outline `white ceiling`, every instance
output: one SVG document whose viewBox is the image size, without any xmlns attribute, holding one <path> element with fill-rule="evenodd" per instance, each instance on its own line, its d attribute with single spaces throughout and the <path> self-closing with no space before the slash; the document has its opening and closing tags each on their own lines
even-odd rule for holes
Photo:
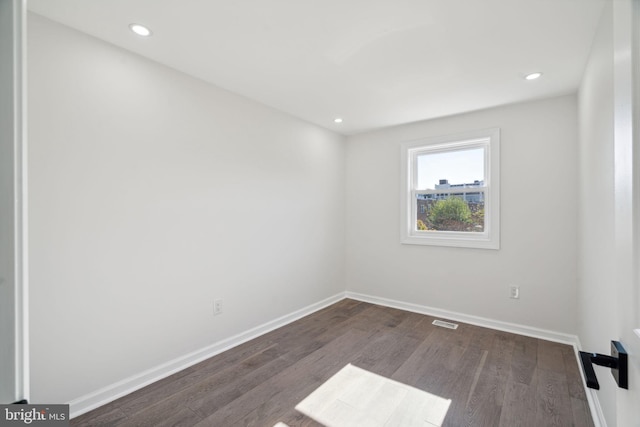
<svg viewBox="0 0 640 427">
<path fill-rule="evenodd" d="M 578 87 L 605 0 L 206 0 L 27 0 L 30 10 L 211 83 L 324 127 L 346 134 L 485 108 L 493 106 L 574 92 Z M 149 26 L 155 34 L 147 39 L 132 34 L 127 26 L 134 22 Z M 525 81 L 522 76 L 533 71 L 543 71 L 545 76 L 536 81 Z M 343 124 L 332 123 L 335 116 L 344 118 Z"/>
</svg>

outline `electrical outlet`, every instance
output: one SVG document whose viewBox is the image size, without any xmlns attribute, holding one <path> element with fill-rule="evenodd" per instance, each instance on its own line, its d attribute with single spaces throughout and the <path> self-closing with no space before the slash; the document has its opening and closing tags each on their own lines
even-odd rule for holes
<svg viewBox="0 0 640 427">
<path fill-rule="evenodd" d="M 222 313 L 222 300 L 220 299 L 216 299 L 218 300 L 214 300 L 213 305 L 213 313 L 214 315 L 218 315 Z"/>
<path fill-rule="evenodd" d="M 510 286 L 509 289 L 509 297 L 512 299 L 519 299 L 519 287 L 517 286 Z"/>
</svg>

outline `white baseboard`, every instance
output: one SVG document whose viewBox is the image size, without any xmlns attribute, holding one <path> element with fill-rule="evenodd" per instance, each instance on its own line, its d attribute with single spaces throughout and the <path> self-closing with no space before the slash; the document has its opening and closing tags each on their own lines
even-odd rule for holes
<svg viewBox="0 0 640 427">
<path fill-rule="evenodd" d="M 586 396 L 594 424 L 595 427 L 607 427 L 607 423 L 595 389 L 587 388 L 585 387 Z M 581 362 L 578 360 L 579 367 Z M 583 382 L 584 384 L 584 377 Z"/>
<path fill-rule="evenodd" d="M 405 302 L 347 291 L 340 293 L 249 330 L 218 342 L 204 348 L 127 378 L 69 402 L 71 419 L 99 407 L 216 355 L 315 312 L 346 298 L 457 321 L 517 334 L 572 345 L 576 351 L 576 358 L 581 347 L 578 336 L 521 325 Z M 594 390 L 585 388 L 588 402 L 594 421 L 595 427 L 607 427 L 600 403 Z"/>
<path fill-rule="evenodd" d="M 436 308 L 379 297 L 347 291 L 346 297 L 356 300 L 399 309 L 462 322 L 483 327 L 546 340 L 571 345 L 576 345 L 578 336 L 547 330 L 485 318 Z"/>
<path fill-rule="evenodd" d="M 345 298 L 345 292 L 333 296 L 251 329 L 213 344 L 204 348 L 175 359 L 105 387 L 69 402 L 71 419 L 104 405 L 182 370 L 250 340 L 265 334 L 324 308 Z"/>
<path fill-rule="evenodd" d="M 583 370 L 579 369 L 588 403 L 595 427 L 607 427 L 607 423 L 595 389 L 586 388 L 586 381 Z M 574 346 L 575 355 L 578 366 L 580 367 L 582 363 L 580 359 L 579 351 L 584 350 L 578 337 Z"/>
<path fill-rule="evenodd" d="M 586 393 L 589 405 L 594 423 L 595 427 L 607 427 L 607 423 L 601 406 L 595 390 L 586 388 Z"/>
<path fill-rule="evenodd" d="M 578 365 L 580 367 L 579 353 L 581 346 L 578 336 L 547 330 L 465 314 L 431 307 L 363 294 L 347 291 L 346 298 L 399 309 L 457 321 L 512 333 L 570 345 L 574 348 Z M 595 390 L 587 388 L 583 373 L 580 368 L 583 384 L 595 427 L 608 427 Z"/>
</svg>

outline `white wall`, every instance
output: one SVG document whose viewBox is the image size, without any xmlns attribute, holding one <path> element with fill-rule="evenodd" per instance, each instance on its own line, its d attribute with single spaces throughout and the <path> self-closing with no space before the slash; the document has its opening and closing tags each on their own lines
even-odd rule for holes
<svg viewBox="0 0 640 427">
<path fill-rule="evenodd" d="M 333 295 L 344 290 L 344 139 L 337 135 L 235 95 L 35 15 L 29 15 L 29 61 L 31 274 L 32 392 L 33 402 L 66 402 L 127 377 Z M 218 297 L 224 300 L 224 314 L 212 316 L 212 301 Z"/>
<path fill-rule="evenodd" d="M 613 130 L 614 112 L 613 27 L 611 5 L 606 5 L 584 74 L 578 95 L 580 132 L 580 187 L 579 280 L 579 336 L 584 350 L 609 354 L 609 340 L 616 337 L 616 316 L 602 314 L 604 307 L 616 307 L 617 295 L 615 291 L 614 218 L 614 134 Z M 616 426 L 615 399 L 615 384 L 605 370 L 598 370 L 601 389 L 597 394 L 609 426 Z"/>
<path fill-rule="evenodd" d="M 20 161 L 16 162 L 21 143 L 20 126 L 22 118 L 20 114 L 20 105 L 15 101 L 21 97 L 20 86 L 15 84 L 19 81 L 19 65 L 15 62 L 20 60 L 21 54 L 16 48 L 20 45 L 21 29 L 17 17 L 24 13 L 20 3 L 12 0 L 0 0 L 0 207 L 0 343 L 0 403 L 12 403 L 23 398 L 20 394 L 20 364 L 17 358 L 19 343 L 19 290 L 21 285 L 18 256 L 20 249 L 15 231 L 20 228 L 18 200 L 20 185 L 18 180 L 20 175 Z"/>
<path fill-rule="evenodd" d="M 576 333 L 577 191 L 577 116 L 575 95 L 508 106 L 440 119 L 416 123 L 349 137 L 347 142 L 347 290 L 504 321 L 567 333 Z M 492 127 L 501 127 L 501 250 L 489 250 L 400 245 L 400 143 L 404 141 Z M 508 285 L 521 286 L 521 300 L 508 299 Z"/>
</svg>

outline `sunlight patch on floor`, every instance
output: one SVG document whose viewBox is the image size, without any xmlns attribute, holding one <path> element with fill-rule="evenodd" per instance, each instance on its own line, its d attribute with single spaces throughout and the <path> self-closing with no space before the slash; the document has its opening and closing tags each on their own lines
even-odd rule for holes
<svg viewBox="0 0 640 427">
<path fill-rule="evenodd" d="M 348 364 L 296 406 L 296 410 L 328 427 L 345 427 L 349 426 L 386 427 L 398 426 L 407 427 L 418 426 L 422 427 L 441 426 L 452 401 L 429 393 Z"/>
</svg>

